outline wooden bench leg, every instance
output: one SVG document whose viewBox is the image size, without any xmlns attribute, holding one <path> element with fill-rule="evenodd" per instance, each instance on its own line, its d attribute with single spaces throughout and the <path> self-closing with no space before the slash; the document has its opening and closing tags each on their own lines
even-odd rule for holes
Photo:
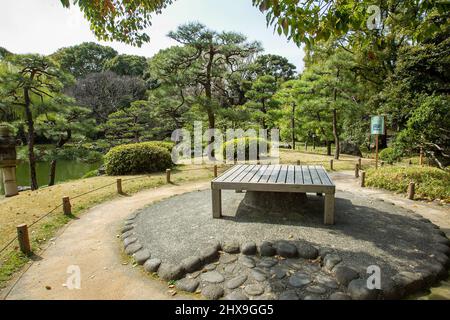
<svg viewBox="0 0 450 320">
<path fill-rule="evenodd" d="M 335 198 L 335 194 L 333 193 L 327 193 L 325 194 L 324 213 L 324 224 L 329 225 L 335 224 L 334 223 L 334 216 Z"/>
<path fill-rule="evenodd" d="M 221 218 L 222 216 L 221 197 L 221 190 L 219 189 L 212 189 L 212 206 L 213 218 Z"/>
</svg>

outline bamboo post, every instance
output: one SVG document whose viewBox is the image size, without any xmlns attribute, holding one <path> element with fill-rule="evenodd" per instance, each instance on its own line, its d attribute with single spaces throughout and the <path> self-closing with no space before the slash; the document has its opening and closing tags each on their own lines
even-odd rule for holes
<svg viewBox="0 0 450 320">
<path fill-rule="evenodd" d="M 361 174 L 360 186 L 363 187 L 365 187 L 365 182 L 366 172 L 364 171 L 362 171 Z"/>
<path fill-rule="evenodd" d="M 359 178 L 359 165 L 357 162 L 355 165 L 355 178 Z"/>
<path fill-rule="evenodd" d="M 166 181 L 167 183 L 171 183 L 171 169 L 166 169 Z"/>
<path fill-rule="evenodd" d="M 119 194 L 123 194 L 122 187 L 122 179 L 118 179 L 116 180 L 117 186 L 117 193 Z"/>
<path fill-rule="evenodd" d="M 31 253 L 31 248 L 28 231 L 28 228 L 26 224 L 22 224 L 17 226 L 17 235 L 20 249 L 23 253 L 27 255 Z"/>
<path fill-rule="evenodd" d="M 62 198 L 63 211 L 64 215 L 70 215 L 72 214 L 71 207 L 70 198 L 67 196 L 66 196 Z"/>
<path fill-rule="evenodd" d="M 333 159 L 331 159 L 330 162 L 330 170 L 333 171 L 334 170 L 333 165 Z"/>
<path fill-rule="evenodd" d="M 414 200 L 415 190 L 415 184 L 414 182 L 410 182 L 408 188 L 408 199 L 413 200 Z"/>
<path fill-rule="evenodd" d="M 214 165 L 214 177 L 216 178 L 218 175 L 218 169 L 217 165 Z"/>
</svg>

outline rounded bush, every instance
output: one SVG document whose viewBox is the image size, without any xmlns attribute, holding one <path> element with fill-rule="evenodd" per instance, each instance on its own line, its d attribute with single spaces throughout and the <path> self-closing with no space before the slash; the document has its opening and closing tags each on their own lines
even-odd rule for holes
<svg viewBox="0 0 450 320">
<path fill-rule="evenodd" d="M 231 160 L 237 160 L 238 156 L 238 150 L 239 146 L 245 143 L 245 160 L 258 160 L 263 157 L 267 156 L 268 154 L 263 153 L 263 150 L 260 150 L 260 143 L 267 143 L 267 152 L 271 151 L 270 150 L 270 143 L 264 139 L 260 138 L 250 137 L 243 138 L 236 138 L 232 140 L 227 141 L 222 144 L 222 152 L 224 159 Z M 250 147 L 252 143 L 255 143 L 257 148 L 257 159 L 250 159 Z M 234 150 L 233 159 L 228 159 L 226 152 L 227 148 L 232 144 Z"/>
<path fill-rule="evenodd" d="M 401 153 L 397 150 L 393 148 L 389 147 L 384 149 L 379 153 L 379 155 L 380 159 L 387 162 L 387 163 L 392 164 L 397 161 L 401 160 Z"/>
<path fill-rule="evenodd" d="M 108 175 L 121 175 L 134 174 L 149 173 L 163 171 L 173 165 L 168 147 L 165 148 L 158 143 L 152 142 L 147 142 L 145 143 L 140 143 L 123 145 L 112 148 L 110 150 L 105 156 L 105 170 Z"/>
</svg>

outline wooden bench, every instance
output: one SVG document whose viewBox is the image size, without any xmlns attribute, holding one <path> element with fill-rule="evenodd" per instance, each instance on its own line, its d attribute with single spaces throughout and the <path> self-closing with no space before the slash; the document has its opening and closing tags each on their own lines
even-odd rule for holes
<svg viewBox="0 0 450 320">
<path fill-rule="evenodd" d="M 221 190 L 225 190 L 273 192 L 289 192 L 325 194 L 324 219 L 324 224 L 334 224 L 335 186 L 323 166 L 283 165 L 263 165 L 241 164 L 234 166 L 215 179 L 211 181 L 213 218 L 220 218 L 222 215 L 221 200 Z"/>
</svg>

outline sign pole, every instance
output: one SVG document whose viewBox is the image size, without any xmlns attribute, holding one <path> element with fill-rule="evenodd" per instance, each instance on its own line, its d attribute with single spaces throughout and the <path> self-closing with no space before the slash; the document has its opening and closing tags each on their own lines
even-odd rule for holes
<svg viewBox="0 0 450 320">
<path fill-rule="evenodd" d="M 375 136 L 375 146 L 376 150 L 375 163 L 375 168 L 378 169 L 378 152 L 379 140 L 379 136 L 377 133 Z"/>
</svg>

